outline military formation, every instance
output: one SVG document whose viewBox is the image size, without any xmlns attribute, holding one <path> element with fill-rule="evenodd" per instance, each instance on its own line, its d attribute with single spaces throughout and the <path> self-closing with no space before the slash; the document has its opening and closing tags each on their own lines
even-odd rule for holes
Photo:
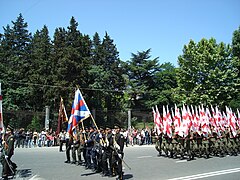
<svg viewBox="0 0 240 180">
<path fill-rule="evenodd" d="M 103 128 L 98 129 L 94 127 L 85 128 L 85 129 L 78 127 L 75 135 L 66 138 L 66 154 L 67 160 L 64 162 L 78 165 L 83 166 L 87 169 L 91 169 L 94 173 L 99 173 L 103 176 L 113 177 L 117 176 L 117 179 L 122 180 L 123 176 L 122 166 L 124 153 L 123 154 L 124 144 L 124 137 L 119 126 L 115 126 L 114 129 L 108 128 L 103 129 Z"/>
<path fill-rule="evenodd" d="M 171 158 L 179 158 L 182 160 L 187 158 L 188 161 L 192 160 L 196 157 L 201 158 L 201 157 L 208 158 L 211 156 L 223 157 L 228 155 L 233 156 L 237 156 L 240 152 L 240 130 L 237 126 L 237 135 L 233 136 L 233 134 L 230 128 L 226 128 L 223 132 L 223 130 L 216 132 L 212 126 L 211 128 L 211 132 L 207 133 L 204 133 L 200 130 L 195 132 L 190 129 L 187 136 L 183 137 L 179 136 L 178 133 L 174 132 L 174 125 L 173 128 L 173 135 L 170 137 L 162 132 L 157 136 L 156 149 L 159 153 L 159 156 L 163 156 Z"/>
</svg>

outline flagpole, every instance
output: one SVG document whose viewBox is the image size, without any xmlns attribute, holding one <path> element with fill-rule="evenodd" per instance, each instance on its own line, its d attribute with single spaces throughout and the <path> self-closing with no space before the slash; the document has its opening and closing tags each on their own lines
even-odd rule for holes
<svg viewBox="0 0 240 180">
<path fill-rule="evenodd" d="M 98 131 L 98 127 L 91 113 L 90 115 L 96 128 Z"/>
<path fill-rule="evenodd" d="M 83 121 L 81 121 L 83 130 L 85 131 L 85 130 L 84 126 Z M 86 141 L 86 131 L 84 134 L 84 138 Z"/>
</svg>

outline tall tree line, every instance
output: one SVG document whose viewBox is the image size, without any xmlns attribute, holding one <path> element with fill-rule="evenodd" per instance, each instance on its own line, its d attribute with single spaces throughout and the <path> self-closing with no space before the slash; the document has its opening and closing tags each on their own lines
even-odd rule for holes
<svg viewBox="0 0 240 180">
<path fill-rule="evenodd" d="M 192 104 L 217 105 L 221 107 L 228 105 L 235 109 L 239 107 L 240 101 L 239 85 L 240 81 L 239 73 L 240 51 L 240 29 L 234 31 L 231 45 L 216 42 L 215 38 L 203 39 L 197 43 L 192 40 L 183 47 L 183 54 L 178 57 L 179 67 L 175 67 L 170 63 L 160 63 L 159 58 L 151 58 L 151 49 L 131 54 L 130 60 L 120 60 L 116 44 L 106 31 L 102 39 L 97 32 L 92 37 L 81 32 L 78 27 L 78 22 L 72 16 L 68 27 L 56 27 L 52 40 L 46 25 L 32 34 L 28 30 L 28 26 L 21 13 L 15 21 L 3 28 L 3 33 L 0 37 L 0 80 L 2 85 L 4 117 L 5 124 L 11 123 L 16 127 L 26 127 L 38 118 L 44 119 L 45 106 L 50 106 L 52 125 L 56 127 L 56 121 L 61 95 L 65 101 L 67 112 L 70 112 L 76 86 L 80 88 L 90 109 L 95 112 L 97 124 L 111 126 L 115 123 L 125 126 L 127 119 L 127 109 L 141 113 L 150 114 L 152 105 L 173 105 Z"/>
</svg>

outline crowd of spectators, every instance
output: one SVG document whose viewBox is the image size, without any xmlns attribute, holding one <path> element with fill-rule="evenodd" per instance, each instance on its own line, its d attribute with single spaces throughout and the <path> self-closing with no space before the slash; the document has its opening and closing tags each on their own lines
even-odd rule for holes
<svg viewBox="0 0 240 180">
<path fill-rule="evenodd" d="M 58 139 L 54 130 L 53 132 L 52 129 L 46 130 L 44 129 L 40 132 L 35 131 L 37 130 L 32 131 L 30 130 L 26 130 L 22 128 L 20 129 L 15 130 L 14 134 L 15 140 L 15 148 L 27 148 L 38 147 L 42 147 L 46 146 L 47 147 L 54 146 L 58 145 L 57 140 Z"/>
<path fill-rule="evenodd" d="M 155 142 L 156 132 L 152 129 L 148 128 L 138 129 L 132 128 L 131 130 L 127 130 L 123 131 L 123 134 L 125 138 L 126 146 L 131 145 L 131 146 L 136 145 L 147 145 L 154 144 Z"/>
<path fill-rule="evenodd" d="M 66 131 L 62 131 L 59 135 L 55 134 L 57 133 L 51 129 L 48 130 L 44 129 L 40 132 L 30 130 L 26 130 L 23 128 L 19 129 L 14 130 L 15 143 L 15 148 L 23 148 L 42 147 L 46 147 L 57 146 L 65 142 L 68 137 Z M 127 146 L 140 145 L 147 145 L 154 144 L 155 142 L 155 131 L 152 129 L 147 128 L 139 129 L 132 128 L 131 130 L 126 130 L 122 129 L 122 132 L 124 136 L 125 140 L 125 145 Z"/>
</svg>

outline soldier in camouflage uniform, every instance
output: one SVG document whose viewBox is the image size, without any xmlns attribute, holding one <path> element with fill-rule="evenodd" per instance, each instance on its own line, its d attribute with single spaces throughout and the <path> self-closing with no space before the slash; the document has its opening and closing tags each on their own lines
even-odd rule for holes
<svg viewBox="0 0 240 180">
<path fill-rule="evenodd" d="M 163 136 L 162 130 L 158 136 L 157 134 L 157 139 L 155 147 L 159 154 L 157 155 L 160 156 L 161 156 L 162 152 L 162 134 Z"/>
<path fill-rule="evenodd" d="M 184 146 L 185 148 L 185 138 L 180 136 L 178 136 L 178 151 L 180 155 L 180 160 L 183 160 L 184 158 L 185 150 Z"/>
<path fill-rule="evenodd" d="M 161 148 L 164 152 L 166 157 L 168 157 L 168 144 L 167 140 L 168 142 L 168 137 L 166 133 L 165 133 L 162 138 L 162 143 Z"/>
<path fill-rule="evenodd" d="M 236 138 L 237 150 L 239 154 L 240 152 L 240 129 L 237 125 L 237 133 Z"/>
<path fill-rule="evenodd" d="M 229 139 L 228 146 L 231 157 L 232 155 L 237 156 L 237 150 L 236 137 L 234 137 L 234 136 L 231 130 L 230 129 L 229 135 Z"/>
<path fill-rule="evenodd" d="M 190 130 L 188 134 L 185 139 L 185 147 L 188 157 L 187 161 L 188 160 L 189 161 L 194 159 L 194 142 L 195 144 L 194 139 L 194 135 L 193 131 Z"/>
<path fill-rule="evenodd" d="M 209 135 L 209 142 L 210 154 L 214 155 L 215 156 L 217 155 L 218 151 L 218 143 L 216 141 L 217 133 L 215 131 L 213 126 L 211 126 L 211 133 Z"/>
<path fill-rule="evenodd" d="M 202 136 L 202 153 L 206 159 L 208 159 L 210 154 L 209 149 L 209 141 L 208 134 L 207 133 L 203 133 Z"/>
<path fill-rule="evenodd" d="M 172 137 L 168 137 L 167 141 L 168 145 L 169 158 L 173 158 L 173 152 L 174 154 L 173 150 Z"/>
<path fill-rule="evenodd" d="M 173 133 L 172 141 L 173 151 L 173 158 L 176 159 L 178 154 L 179 154 L 179 150 L 178 145 L 179 147 L 178 142 L 178 135 L 174 130 Z"/>
<path fill-rule="evenodd" d="M 222 133 L 224 132 L 220 131 L 220 127 L 219 130 L 218 134 L 216 138 L 217 147 L 217 151 L 220 157 L 224 157 L 224 153 L 225 155 L 224 151 L 223 138 Z"/>
<path fill-rule="evenodd" d="M 196 142 L 195 147 L 196 145 L 195 150 L 195 154 L 197 154 L 200 159 L 202 156 L 202 135 L 201 137 L 202 132 L 200 131 L 201 132 L 196 132 L 195 135 L 195 140 Z"/>
</svg>

